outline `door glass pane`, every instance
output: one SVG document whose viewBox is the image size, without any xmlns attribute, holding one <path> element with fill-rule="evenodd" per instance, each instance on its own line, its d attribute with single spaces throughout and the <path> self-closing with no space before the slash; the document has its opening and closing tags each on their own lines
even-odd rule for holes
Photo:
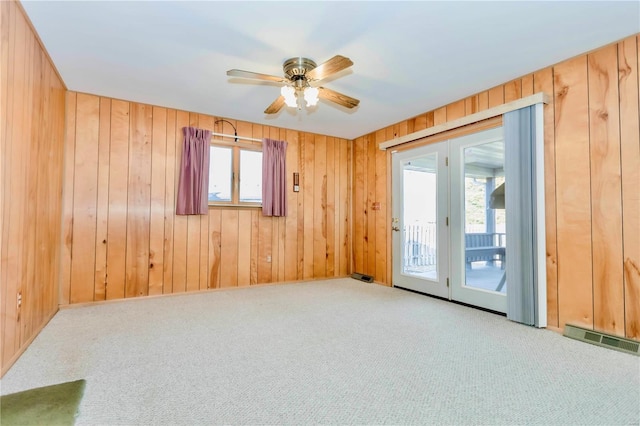
<svg viewBox="0 0 640 426">
<path fill-rule="evenodd" d="M 240 150 L 240 189 L 239 198 L 241 202 L 262 203 L 262 152 L 258 151 Z"/>
<path fill-rule="evenodd" d="M 464 149 L 464 165 L 465 177 L 464 181 L 465 231 L 465 286 L 474 288 L 506 293 L 506 277 L 505 273 L 506 251 L 505 207 L 504 202 L 504 142 L 502 140 L 473 146 Z"/>
<path fill-rule="evenodd" d="M 402 266 L 402 273 L 428 279 L 438 280 L 437 262 L 437 229 L 436 225 L 437 199 L 437 178 L 436 174 L 437 160 L 437 154 L 433 153 L 404 162 L 402 169 L 403 195 Z"/>
<path fill-rule="evenodd" d="M 223 147 L 211 146 L 210 151 L 209 181 L 208 198 L 209 201 L 231 201 L 232 169 L 232 149 Z"/>
</svg>

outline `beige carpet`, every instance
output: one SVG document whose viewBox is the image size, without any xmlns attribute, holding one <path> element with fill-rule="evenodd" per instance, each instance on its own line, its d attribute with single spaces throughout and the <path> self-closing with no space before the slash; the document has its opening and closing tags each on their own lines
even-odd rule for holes
<svg viewBox="0 0 640 426">
<path fill-rule="evenodd" d="M 640 424 L 640 358 L 566 338 L 556 333 L 515 324 L 503 317 L 404 291 L 346 279 L 213 292 L 61 310 L 1 381 L 2 394 L 82 378 L 87 380 L 77 424 L 91 425 L 310 424 Z"/>
</svg>

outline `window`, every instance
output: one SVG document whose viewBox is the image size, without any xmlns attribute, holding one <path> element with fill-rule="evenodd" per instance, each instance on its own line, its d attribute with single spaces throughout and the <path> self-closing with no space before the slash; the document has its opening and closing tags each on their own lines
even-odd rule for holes
<svg viewBox="0 0 640 426">
<path fill-rule="evenodd" d="M 210 148 L 210 158 L 209 181 L 208 200 L 210 205 L 237 205 L 260 206 L 262 201 L 262 154 L 260 147 L 212 144 Z"/>
</svg>

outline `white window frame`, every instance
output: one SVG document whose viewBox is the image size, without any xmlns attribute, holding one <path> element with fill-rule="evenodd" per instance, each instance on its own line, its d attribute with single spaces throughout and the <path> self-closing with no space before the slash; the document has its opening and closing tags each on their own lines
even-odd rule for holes
<svg viewBox="0 0 640 426">
<path fill-rule="evenodd" d="M 232 170 L 231 193 L 231 201 L 208 201 L 208 206 L 218 207 L 222 206 L 233 207 L 250 207 L 261 208 L 263 203 L 245 202 L 240 201 L 240 182 L 241 178 L 240 173 L 240 151 L 256 151 L 262 153 L 262 143 L 258 142 L 230 142 L 218 140 L 212 140 L 210 144 L 213 147 L 232 148 Z"/>
</svg>

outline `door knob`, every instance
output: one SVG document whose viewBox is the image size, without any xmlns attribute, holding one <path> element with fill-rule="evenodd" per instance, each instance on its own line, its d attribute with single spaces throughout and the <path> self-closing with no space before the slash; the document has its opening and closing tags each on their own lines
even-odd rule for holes
<svg viewBox="0 0 640 426">
<path fill-rule="evenodd" d="M 392 226 L 392 230 L 397 232 L 400 231 L 400 228 L 396 226 Z"/>
</svg>

